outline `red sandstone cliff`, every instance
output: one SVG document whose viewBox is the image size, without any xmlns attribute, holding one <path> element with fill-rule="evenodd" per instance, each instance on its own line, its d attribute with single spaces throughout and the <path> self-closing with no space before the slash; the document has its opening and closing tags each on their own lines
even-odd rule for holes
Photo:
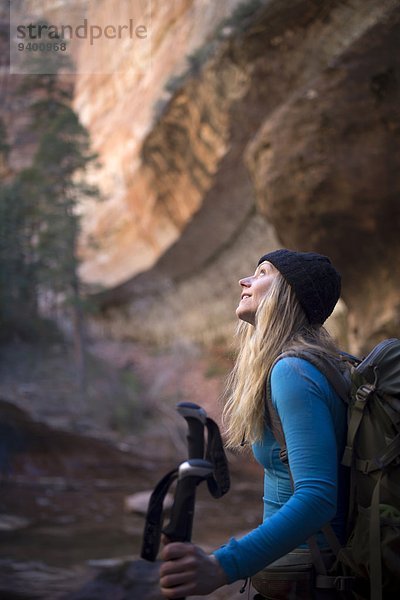
<svg viewBox="0 0 400 600">
<path fill-rule="evenodd" d="M 125 68 L 122 73 L 112 72 L 112 65 L 128 60 L 124 53 L 108 56 L 110 74 L 95 75 L 78 74 L 90 57 L 81 55 L 75 89 L 75 106 L 88 129 L 103 166 L 94 175 L 106 198 L 101 205 L 85 207 L 82 277 L 110 289 L 95 297 L 104 311 L 98 326 L 114 335 L 169 341 L 176 333 L 207 340 L 232 332 L 237 279 L 251 269 L 258 254 L 282 244 L 296 248 L 315 250 L 331 255 L 344 274 L 343 298 L 349 310 L 351 348 L 370 345 L 377 337 L 400 334 L 399 277 L 399 158 L 400 2 L 396 0 L 326 0 L 272 0 L 261 2 L 210 2 L 178 0 L 170 4 L 152 1 L 152 68 L 146 69 Z M 105 0 L 96 12 L 97 22 L 105 24 L 115 3 Z"/>
</svg>

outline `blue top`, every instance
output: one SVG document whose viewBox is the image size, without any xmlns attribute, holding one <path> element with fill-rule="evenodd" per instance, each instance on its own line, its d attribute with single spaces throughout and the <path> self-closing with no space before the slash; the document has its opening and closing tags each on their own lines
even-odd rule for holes
<svg viewBox="0 0 400 600">
<path fill-rule="evenodd" d="M 286 442 L 290 467 L 294 483 L 293 493 L 288 468 L 279 460 L 279 447 L 270 429 L 265 428 L 263 442 L 252 445 L 254 456 L 264 468 L 264 512 L 263 523 L 239 540 L 234 539 L 214 553 L 227 575 L 229 583 L 253 575 L 269 564 L 305 542 L 311 536 L 330 520 L 339 538 L 343 538 L 347 505 L 347 493 L 346 470 L 339 465 L 345 444 L 347 425 L 347 413 L 345 404 L 338 396 L 324 375 L 308 361 L 294 357 L 286 357 L 279 361 L 272 370 L 271 379 L 272 402 L 281 420 Z"/>
</svg>

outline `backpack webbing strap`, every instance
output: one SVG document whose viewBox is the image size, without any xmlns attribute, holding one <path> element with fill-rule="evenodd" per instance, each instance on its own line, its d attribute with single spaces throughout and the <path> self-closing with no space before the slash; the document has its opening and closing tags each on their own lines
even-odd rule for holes
<svg viewBox="0 0 400 600">
<path fill-rule="evenodd" d="M 382 574 L 381 551 L 380 518 L 379 506 L 380 500 L 380 488 L 383 471 L 379 475 L 379 476 L 372 495 L 371 503 L 369 544 L 370 546 L 370 578 L 371 600 L 382 600 Z"/>
<path fill-rule="evenodd" d="M 371 384 L 364 384 L 356 391 L 356 399 L 352 408 L 350 420 L 348 424 L 347 442 L 342 459 L 342 464 L 348 467 L 352 466 L 354 441 L 361 423 L 368 400 L 371 394 L 375 391 L 375 386 Z"/>
<path fill-rule="evenodd" d="M 351 593 L 354 587 L 355 577 L 351 576 L 331 575 L 319 575 L 317 574 L 315 578 L 315 588 L 323 590 L 330 590 L 335 589 L 340 595 L 337 597 L 342 598 L 354 598 L 354 595 Z"/>
<path fill-rule="evenodd" d="M 381 470 L 388 466 L 393 461 L 400 456 L 400 432 L 386 447 L 382 452 L 373 458 L 368 460 L 360 459 L 355 459 L 354 463 L 356 469 L 366 474 L 369 474 L 374 471 Z"/>
<path fill-rule="evenodd" d="M 330 523 L 328 523 L 322 527 L 322 531 L 326 540 L 328 543 L 335 557 L 337 558 L 342 547 L 337 536 L 334 531 Z"/>
<path fill-rule="evenodd" d="M 315 570 L 318 575 L 322 575 L 327 576 L 327 570 L 325 564 L 323 560 L 322 555 L 315 536 L 313 535 L 307 539 L 307 543 L 310 549 L 312 559 Z"/>
</svg>

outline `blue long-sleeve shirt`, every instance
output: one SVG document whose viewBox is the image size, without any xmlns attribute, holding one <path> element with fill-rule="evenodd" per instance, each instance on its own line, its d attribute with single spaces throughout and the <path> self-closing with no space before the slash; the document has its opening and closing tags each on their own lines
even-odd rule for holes
<svg viewBox="0 0 400 600">
<path fill-rule="evenodd" d="M 294 357 L 286 357 L 276 364 L 271 373 L 272 402 L 281 420 L 288 452 L 288 456 L 294 487 L 292 491 L 288 468 L 279 460 L 279 447 L 270 430 L 266 426 L 262 442 L 253 445 L 254 455 L 264 468 L 264 516 L 262 524 L 239 540 L 234 539 L 214 553 L 227 575 L 229 583 L 252 575 L 288 552 L 301 545 L 330 520 L 339 537 L 343 536 L 347 502 L 346 475 L 340 463 L 346 437 L 346 407 L 322 373 L 308 361 Z"/>
</svg>

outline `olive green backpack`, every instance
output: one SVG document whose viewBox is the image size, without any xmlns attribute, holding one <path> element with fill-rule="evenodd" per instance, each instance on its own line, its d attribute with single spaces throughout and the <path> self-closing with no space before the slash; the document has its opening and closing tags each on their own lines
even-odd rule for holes
<svg viewBox="0 0 400 600">
<path fill-rule="evenodd" d="M 329 523 L 323 530 L 327 539 L 337 558 L 335 567 L 328 573 L 318 570 L 318 549 L 310 547 L 316 572 L 317 587 L 334 587 L 346 597 L 368 600 L 389 600 L 399 597 L 400 591 L 400 339 L 388 339 L 381 342 L 362 361 L 343 352 L 343 360 L 349 363 L 349 382 L 347 386 L 343 372 L 331 362 L 312 352 L 302 351 L 289 351 L 278 357 L 295 356 L 306 359 L 324 373 L 341 398 L 348 404 L 348 426 L 347 441 L 342 463 L 350 468 L 350 496 L 349 501 L 348 538 L 344 548 L 340 546 Z M 282 461 L 287 460 L 286 446 L 279 418 L 271 405 L 270 380 L 268 384 L 267 402 L 273 430 L 281 447 Z"/>
</svg>

